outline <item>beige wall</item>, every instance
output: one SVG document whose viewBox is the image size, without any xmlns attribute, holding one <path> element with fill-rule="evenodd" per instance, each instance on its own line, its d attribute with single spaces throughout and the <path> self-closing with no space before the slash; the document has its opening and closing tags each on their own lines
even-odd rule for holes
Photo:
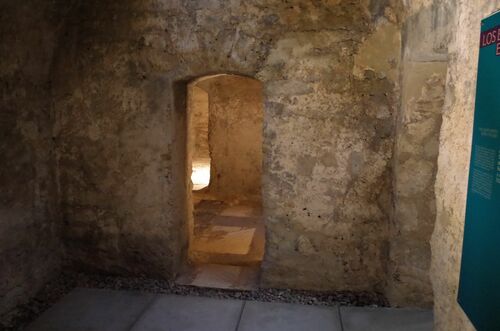
<svg viewBox="0 0 500 331">
<path fill-rule="evenodd" d="M 10 6 L 2 18 L 23 16 L 30 31 L 49 31 L 28 36 L 9 29 L 5 49 L 24 39 L 41 52 L 34 62 L 27 48 L 18 45 L 2 63 L 2 78 L 14 96 L 36 95 L 25 104 L 16 104 L 24 98 L 2 99 L 4 106 L 17 108 L 6 117 L 7 138 L 1 147 L 3 155 L 14 155 L 2 161 L 4 196 L 3 216 L 12 221 L 5 224 L 2 256 L 9 280 L 1 290 L 12 305 L 37 287 L 27 286 L 26 275 L 36 272 L 44 277 L 56 269 L 58 248 L 59 210 L 64 221 L 63 236 L 71 263 L 87 270 L 169 277 L 177 272 L 187 245 L 188 195 L 186 145 L 186 84 L 193 78 L 221 72 L 232 72 L 258 78 L 264 86 L 263 132 L 262 149 L 262 189 L 268 239 L 262 277 L 264 286 L 327 289 L 386 291 L 392 303 L 400 305 L 430 305 L 433 294 L 437 330 L 466 330 L 472 327 L 456 303 L 471 134 L 480 18 L 498 8 L 499 1 L 403 1 L 409 6 L 404 31 L 400 2 L 356 2 L 345 0 L 325 2 L 270 2 L 177 1 L 89 1 L 83 2 L 74 15 L 68 15 L 68 25 L 55 58 L 51 60 L 55 35 L 50 24 L 59 22 L 52 11 L 25 12 Z M 227 82 L 214 89 L 213 114 L 236 115 L 226 109 L 226 100 L 243 91 L 231 91 Z M 242 136 L 242 131 L 216 120 L 227 133 L 210 137 L 221 141 L 223 156 L 234 146 L 221 138 Z M 254 112 L 243 112 L 230 120 L 255 129 L 251 136 L 243 136 L 242 144 L 257 138 L 257 122 L 244 116 Z M 256 193 L 258 180 L 244 177 L 245 181 L 236 186 Z M 245 160 L 245 173 L 257 174 L 258 161 Z M 215 165 L 213 171 L 224 179 L 226 165 Z M 32 261 L 34 250 L 47 262 L 43 266 Z M 25 258 L 22 269 L 14 262 L 20 250 Z M 57 166 L 50 166 L 52 156 L 57 156 Z M 436 156 L 439 131 L 439 152 Z"/>
<path fill-rule="evenodd" d="M 207 89 L 209 96 L 209 131 L 208 140 L 210 148 L 211 164 L 211 177 L 209 192 L 219 199 L 261 200 L 262 164 L 263 122 L 263 101 L 262 84 L 257 80 L 238 76 L 222 75 L 203 82 L 202 85 Z"/>
<path fill-rule="evenodd" d="M 391 249 L 389 263 L 389 281 L 387 295 L 392 304 L 403 306 L 422 306 L 433 307 L 433 294 L 430 271 L 431 261 L 431 250 L 430 239 L 433 232 L 436 218 L 435 192 L 434 188 L 439 147 L 439 139 L 445 95 L 445 86 L 448 61 L 447 48 L 454 9 L 442 2 L 431 6 L 420 7 L 417 2 L 412 2 L 412 6 L 417 6 L 418 10 L 408 13 L 403 28 L 403 51 L 401 77 L 401 107 L 397 117 L 396 142 L 393 160 L 394 206 L 394 215 L 391 227 Z"/>
<path fill-rule="evenodd" d="M 192 159 L 193 163 L 197 161 L 203 162 L 210 158 L 209 143 L 209 94 L 203 89 L 193 85 L 188 93 L 191 93 L 191 103 L 189 106 L 189 110 L 191 113 L 191 126 L 189 134 L 193 134 Z"/>
<path fill-rule="evenodd" d="M 177 271 L 186 247 L 187 189 L 186 176 L 186 84 L 194 78 L 217 73 L 236 73 L 257 78 L 264 85 L 264 106 L 262 187 L 267 241 L 262 277 L 264 286 L 324 289 L 384 290 L 387 280 L 388 229 L 391 216 L 391 164 L 394 142 L 394 118 L 399 101 L 397 73 L 399 64 L 401 9 L 397 1 L 371 5 L 351 0 L 285 3 L 280 0 L 262 1 L 125 1 L 119 2 L 90 0 L 84 2 L 66 34 L 65 47 L 54 67 L 57 77 L 54 94 L 56 133 L 63 215 L 65 219 L 64 236 L 70 261 L 81 268 L 117 273 L 146 273 L 153 276 L 172 277 Z M 380 29 L 390 32 L 393 49 L 385 52 L 384 33 Z"/>
</svg>

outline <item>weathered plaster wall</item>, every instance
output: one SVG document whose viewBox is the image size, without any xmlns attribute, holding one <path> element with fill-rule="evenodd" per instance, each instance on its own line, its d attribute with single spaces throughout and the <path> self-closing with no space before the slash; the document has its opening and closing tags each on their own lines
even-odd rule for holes
<svg viewBox="0 0 500 331">
<path fill-rule="evenodd" d="M 6 313 L 16 305 L 26 302 L 46 281 L 56 273 L 60 266 L 61 250 L 57 192 L 54 179 L 53 146 L 51 135 L 52 120 L 51 101 L 51 70 L 58 37 L 63 21 L 62 16 L 72 2 L 12 1 L 0 1 L 0 123 L 0 315 Z"/>
<path fill-rule="evenodd" d="M 500 1 L 478 0 L 476 1 L 449 1 L 456 6 L 456 14 L 452 28 L 454 32 L 449 48 L 450 58 L 447 80 L 446 97 L 440 142 L 438 168 L 436 187 L 437 217 L 435 230 L 432 239 L 432 279 L 435 298 L 435 314 L 436 330 L 474 330 L 456 301 L 457 295 L 462 246 L 466 196 L 473 119 L 480 25 L 480 20 L 500 7 Z"/>
<path fill-rule="evenodd" d="M 184 97 L 177 98 L 178 89 L 173 78 L 181 59 L 173 55 L 174 50 L 167 38 L 168 22 L 175 21 L 176 13 L 168 11 L 170 0 L 164 4 L 150 1 L 82 1 L 77 15 L 73 16 L 65 36 L 65 49 L 59 54 L 55 72 L 55 133 L 60 173 L 62 212 L 64 220 L 63 238 L 66 244 L 68 259 L 75 267 L 121 274 L 130 273 L 154 276 L 171 276 L 182 257 L 182 249 L 186 246 L 184 225 L 185 205 L 185 137 L 177 133 L 184 128 L 184 112 L 174 110 L 177 102 L 185 103 Z"/>
<path fill-rule="evenodd" d="M 329 0 L 314 2 L 294 1 L 235 1 L 89 0 L 72 9 L 72 2 L 0 2 L 0 83 L 4 92 L 1 99 L 0 190 L 0 315 L 31 296 L 61 265 L 60 220 L 68 260 L 78 267 L 116 273 L 143 273 L 152 276 L 173 276 L 184 256 L 187 242 L 188 187 L 186 167 L 186 83 L 193 78 L 215 73 L 237 73 L 258 78 L 264 85 L 263 192 L 268 244 L 261 278 L 266 286 L 326 289 L 385 290 L 394 305 L 430 305 L 433 294 L 437 330 L 473 330 L 456 302 L 471 134 L 480 18 L 500 7 L 500 1 L 428 0 L 405 1 L 409 14 L 401 35 L 401 6 L 398 1 Z M 401 114 L 397 113 L 401 85 Z"/>
<path fill-rule="evenodd" d="M 275 45 L 266 61 L 267 66 L 260 75 L 264 78 L 274 71 L 278 75 L 265 84 L 267 99 L 265 112 L 264 171 L 264 204 L 267 224 L 266 251 L 263 277 L 264 285 L 322 289 L 382 290 L 386 280 L 386 265 L 388 250 L 388 225 L 391 199 L 390 174 L 394 128 L 393 119 L 397 97 L 397 82 L 392 79 L 392 71 L 398 69 L 400 47 L 379 49 L 371 39 L 378 37 L 378 28 L 395 32 L 387 39 L 399 41 L 400 36 L 390 8 L 385 8 L 386 17 L 373 18 L 362 6 L 341 2 L 330 9 L 321 8 L 322 17 L 307 16 L 302 10 L 301 28 L 309 27 L 308 31 L 294 31 L 286 33 Z"/>
<path fill-rule="evenodd" d="M 237 199 L 242 200 L 261 200 L 262 160 L 263 122 L 263 95 L 262 86 L 259 81 L 246 77 L 223 75 L 205 81 L 205 85 L 209 95 L 209 141 L 211 161 L 211 179 L 209 189 L 210 194 L 223 200 Z"/>
<path fill-rule="evenodd" d="M 68 256 L 79 266 L 120 273 L 128 272 L 167 275 L 174 273 L 185 248 L 187 233 L 186 228 L 185 81 L 211 73 L 230 72 L 256 77 L 263 83 L 265 91 L 263 193 L 267 232 L 267 245 L 262 277 L 264 285 L 271 286 L 328 289 L 381 290 L 385 287 L 389 241 L 388 225 L 391 215 L 391 162 L 394 140 L 394 114 L 398 103 L 399 29 L 401 9 L 396 1 L 368 1 L 335 0 L 314 2 L 294 1 L 132 1 L 91 1 L 84 1 L 70 29 L 57 65 L 56 122 L 62 203 Z M 393 49 L 376 41 L 390 40 Z"/>
<path fill-rule="evenodd" d="M 445 95 L 445 85 L 448 61 L 448 46 L 454 9 L 443 1 L 409 13 L 405 21 L 403 32 L 404 38 L 403 58 L 401 77 L 401 110 L 398 116 L 396 142 L 394 154 L 394 217 L 391 227 L 391 251 L 389 265 L 389 275 L 390 279 L 387 294 L 392 304 L 403 306 L 433 306 L 433 295 L 430 275 L 431 253 L 430 239 L 435 226 L 436 208 L 434 187 L 439 145 L 439 139 Z M 411 6 L 418 6 L 417 2 L 412 2 Z"/>
<path fill-rule="evenodd" d="M 192 95 L 192 104 L 188 106 L 192 112 L 191 134 L 193 134 L 194 144 L 192 147 L 192 158 L 193 162 L 199 161 L 200 162 L 205 162 L 210 159 L 209 142 L 209 95 L 205 90 L 196 86 L 193 86 L 191 91 Z"/>
</svg>

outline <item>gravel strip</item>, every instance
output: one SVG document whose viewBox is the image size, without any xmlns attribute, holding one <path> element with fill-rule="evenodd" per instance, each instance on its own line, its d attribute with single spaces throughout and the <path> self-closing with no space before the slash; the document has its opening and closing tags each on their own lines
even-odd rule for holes
<svg viewBox="0 0 500 331">
<path fill-rule="evenodd" d="M 145 292 L 163 294 L 171 294 L 189 296 L 199 296 L 226 299 L 226 298 L 253 301 L 291 303 L 308 305 L 327 306 L 341 305 L 346 306 L 361 306 L 384 307 L 389 306 L 386 298 L 381 294 L 370 292 L 337 291 L 329 292 L 322 292 L 286 289 L 260 289 L 252 291 L 217 289 L 178 285 L 171 281 L 165 280 L 159 280 L 141 277 L 119 277 L 113 276 L 91 275 L 80 273 L 63 273 L 56 279 L 50 282 L 28 303 L 17 308 L 6 316 L 0 322 L 0 330 L 9 331 L 20 330 L 69 292 L 76 287 L 121 290 L 135 290 Z"/>
</svg>

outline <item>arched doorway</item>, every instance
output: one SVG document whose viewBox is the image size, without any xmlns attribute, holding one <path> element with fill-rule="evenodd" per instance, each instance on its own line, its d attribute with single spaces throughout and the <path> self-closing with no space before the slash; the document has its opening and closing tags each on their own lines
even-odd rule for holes
<svg viewBox="0 0 500 331">
<path fill-rule="evenodd" d="M 261 180 L 262 170 L 262 147 L 263 99 L 262 84 L 254 79 L 242 76 L 224 74 L 203 77 L 195 80 L 188 85 L 187 104 L 188 111 L 187 164 L 188 201 L 189 243 L 189 276 L 181 279 L 183 283 L 194 285 L 231 288 L 246 288 L 255 286 L 259 268 L 264 254 L 265 235 L 262 214 Z M 223 279 L 217 280 L 220 275 Z"/>
</svg>

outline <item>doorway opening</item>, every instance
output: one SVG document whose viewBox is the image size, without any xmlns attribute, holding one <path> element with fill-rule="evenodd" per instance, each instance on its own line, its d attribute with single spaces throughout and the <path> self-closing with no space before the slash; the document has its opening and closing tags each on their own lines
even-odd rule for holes
<svg viewBox="0 0 500 331">
<path fill-rule="evenodd" d="M 188 250 L 189 268 L 179 279 L 180 283 L 207 287 L 249 289 L 256 288 L 260 266 L 264 255 L 265 237 L 262 213 L 261 180 L 262 170 L 263 94 L 261 83 L 254 79 L 242 76 L 223 74 L 199 78 L 188 85 L 187 102 L 188 113 L 187 138 L 188 189 L 189 252 Z"/>
</svg>

